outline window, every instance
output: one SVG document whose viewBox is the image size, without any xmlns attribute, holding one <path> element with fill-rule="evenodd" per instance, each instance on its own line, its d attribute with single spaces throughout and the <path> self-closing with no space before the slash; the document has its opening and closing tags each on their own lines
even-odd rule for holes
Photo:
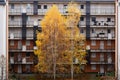
<svg viewBox="0 0 120 80">
<path fill-rule="evenodd" d="M 31 8 L 31 4 L 27 4 L 27 9 L 30 9 Z"/>
<path fill-rule="evenodd" d="M 14 53 L 10 53 L 10 57 L 14 57 Z"/>
<path fill-rule="evenodd" d="M 64 5 L 65 10 L 67 7 L 67 5 Z"/>
<path fill-rule="evenodd" d="M 91 58 L 96 58 L 96 53 L 92 53 L 91 56 Z"/>
<path fill-rule="evenodd" d="M 14 46 L 14 41 L 10 41 L 10 46 Z"/>
<path fill-rule="evenodd" d="M 111 33 L 111 30 L 109 29 L 106 31 L 109 33 Z"/>
<path fill-rule="evenodd" d="M 30 41 L 26 41 L 26 45 L 29 46 L 30 46 Z"/>
<path fill-rule="evenodd" d="M 27 15 L 26 17 L 26 21 L 32 20 L 29 18 L 31 17 Z"/>
<path fill-rule="evenodd" d="M 26 53 L 26 57 L 30 57 L 30 53 L 28 53 L 30 52 Z"/>
<path fill-rule="evenodd" d="M 111 18 L 107 18 L 107 22 L 111 22 Z"/>
<path fill-rule="evenodd" d="M 96 45 L 96 41 L 92 40 L 94 41 L 91 41 L 91 45 L 94 46 Z"/>
<path fill-rule="evenodd" d="M 107 45 L 110 46 L 111 46 L 111 41 L 107 41 Z"/>
<path fill-rule="evenodd" d="M 38 5 L 38 9 L 41 9 L 41 5 Z"/>
<path fill-rule="evenodd" d="M 108 65 L 107 67 L 107 71 L 109 71 L 113 70 L 113 66 L 112 65 Z"/>
<path fill-rule="evenodd" d="M 14 4 L 11 4 L 11 9 L 14 9 Z"/>
<path fill-rule="evenodd" d="M 92 29 L 92 33 L 95 33 L 95 31 L 96 30 Z"/>
<path fill-rule="evenodd" d="M 96 65 L 91 65 L 91 70 L 96 70 Z"/>
<path fill-rule="evenodd" d="M 96 21 L 96 17 L 92 17 L 92 21 L 95 22 Z"/>
<path fill-rule="evenodd" d="M 82 8 L 80 9 L 84 9 L 84 5 L 79 6 Z"/>
<path fill-rule="evenodd" d="M 84 21 L 84 17 L 80 17 L 80 21 Z"/>
<path fill-rule="evenodd" d="M 38 21 L 41 21 L 41 19 L 38 19 Z"/>
<path fill-rule="evenodd" d="M 11 16 L 11 21 L 14 21 L 14 16 Z"/>
<path fill-rule="evenodd" d="M 29 72 L 30 72 L 30 65 L 26 65 L 26 71 Z"/>
<path fill-rule="evenodd" d="M 84 31 L 81 27 L 80 32 L 80 33 L 84 33 Z"/>
<path fill-rule="evenodd" d="M 47 5 L 44 5 L 44 9 L 47 9 Z"/>
</svg>

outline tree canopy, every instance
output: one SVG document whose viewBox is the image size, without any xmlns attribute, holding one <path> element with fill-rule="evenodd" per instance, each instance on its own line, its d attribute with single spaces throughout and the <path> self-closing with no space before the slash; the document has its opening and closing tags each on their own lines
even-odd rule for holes
<svg viewBox="0 0 120 80">
<path fill-rule="evenodd" d="M 78 9 L 76 4 L 72 4 L 72 3 L 68 5 L 68 14 L 65 16 L 60 13 L 56 5 L 53 5 L 48 11 L 45 15 L 45 16 L 41 22 L 42 32 L 37 32 L 37 36 L 36 45 L 38 49 L 36 50 L 34 50 L 35 55 L 37 55 L 39 60 L 38 64 L 36 66 L 37 69 L 41 72 L 53 73 L 54 69 L 57 72 L 65 72 L 65 73 L 69 72 L 71 63 L 73 60 L 73 59 L 75 60 L 74 64 L 82 65 L 80 64 L 85 63 L 86 63 L 85 57 L 86 53 L 85 48 L 85 38 L 81 33 L 80 35 L 80 30 L 77 26 L 79 22 L 80 17 L 81 15 L 79 9 Z M 77 72 L 81 71 L 80 70 L 80 67 L 75 65 L 74 67 L 74 71 Z"/>
</svg>

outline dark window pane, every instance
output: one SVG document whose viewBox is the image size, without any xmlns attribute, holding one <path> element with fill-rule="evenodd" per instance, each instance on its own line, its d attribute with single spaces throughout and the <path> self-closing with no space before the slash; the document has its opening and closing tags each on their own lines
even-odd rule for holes
<svg viewBox="0 0 120 80">
<path fill-rule="evenodd" d="M 111 33 L 111 31 L 112 30 L 108 29 L 108 33 Z"/>
<path fill-rule="evenodd" d="M 80 21 L 84 21 L 84 17 L 80 17 Z"/>
<path fill-rule="evenodd" d="M 11 16 L 11 20 L 14 20 L 14 16 Z"/>
<path fill-rule="evenodd" d="M 84 9 L 84 5 L 81 5 L 81 9 Z"/>
<path fill-rule="evenodd" d="M 14 4 L 11 4 L 11 9 L 14 9 Z"/>
<path fill-rule="evenodd" d="M 14 57 L 14 53 L 10 53 L 10 57 Z"/>
<path fill-rule="evenodd" d="M 84 31 L 81 27 L 80 32 L 80 33 L 84 33 Z"/>
<path fill-rule="evenodd" d="M 92 21 L 95 22 L 96 21 L 96 17 L 92 17 Z"/>
<path fill-rule="evenodd" d="M 94 31 L 96 30 L 92 29 L 92 33 L 96 32 Z"/>
<path fill-rule="evenodd" d="M 111 20 L 111 18 L 107 18 L 107 22 L 110 22 Z"/>
<path fill-rule="evenodd" d="M 47 9 L 47 5 L 44 5 L 44 9 Z"/>
<path fill-rule="evenodd" d="M 30 57 L 30 53 L 26 53 L 26 57 Z"/>
<path fill-rule="evenodd" d="M 38 9 L 41 9 L 41 5 L 38 5 Z"/>
</svg>

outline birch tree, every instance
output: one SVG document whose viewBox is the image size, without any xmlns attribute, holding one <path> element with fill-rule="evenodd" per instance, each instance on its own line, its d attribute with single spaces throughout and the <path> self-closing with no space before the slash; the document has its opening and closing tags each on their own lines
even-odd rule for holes
<svg viewBox="0 0 120 80">
<path fill-rule="evenodd" d="M 80 72 L 80 66 L 76 66 L 74 67 L 73 59 L 76 59 L 77 63 L 75 63 L 81 65 L 82 63 L 86 63 L 85 56 L 86 55 L 85 48 L 85 38 L 80 32 L 79 28 L 77 28 L 77 25 L 79 21 L 80 15 L 81 15 L 79 10 L 78 9 L 76 4 L 70 3 L 68 6 L 68 14 L 67 16 L 63 16 L 59 11 L 56 5 L 53 5 L 48 11 L 43 19 L 40 24 L 41 24 L 42 28 L 42 32 L 37 32 L 37 38 L 36 45 L 38 49 L 34 50 L 35 55 L 39 56 L 38 57 L 39 62 L 38 63 L 36 66 L 37 70 L 44 73 L 53 73 L 55 78 L 55 74 L 58 72 L 63 73 L 69 73 L 69 71 L 73 69 L 74 69 L 75 72 Z M 72 66 L 72 69 L 70 69 L 69 65 L 70 66 Z"/>
</svg>

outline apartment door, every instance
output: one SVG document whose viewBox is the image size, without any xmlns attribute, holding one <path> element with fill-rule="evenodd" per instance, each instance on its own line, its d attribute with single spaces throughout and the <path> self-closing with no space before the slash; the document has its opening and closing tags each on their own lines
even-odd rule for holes
<svg viewBox="0 0 120 80">
<path fill-rule="evenodd" d="M 20 41 L 18 41 L 18 49 L 22 49 L 22 42 Z"/>
<path fill-rule="evenodd" d="M 22 69 L 21 65 L 18 65 L 18 73 L 22 73 Z"/>
<path fill-rule="evenodd" d="M 104 61 L 104 53 L 100 53 L 100 61 Z"/>
<path fill-rule="evenodd" d="M 104 73 L 104 65 L 100 65 L 100 73 Z"/>
<path fill-rule="evenodd" d="M 112 63 L 112 58 L 111 53 L 108 53 L 107 58 L 108 63 Z"/>
<path fill-rule="evenodd" d="M 100 49 L 104 49 L 104 41 L 100 41 Z"/>
</svg>

